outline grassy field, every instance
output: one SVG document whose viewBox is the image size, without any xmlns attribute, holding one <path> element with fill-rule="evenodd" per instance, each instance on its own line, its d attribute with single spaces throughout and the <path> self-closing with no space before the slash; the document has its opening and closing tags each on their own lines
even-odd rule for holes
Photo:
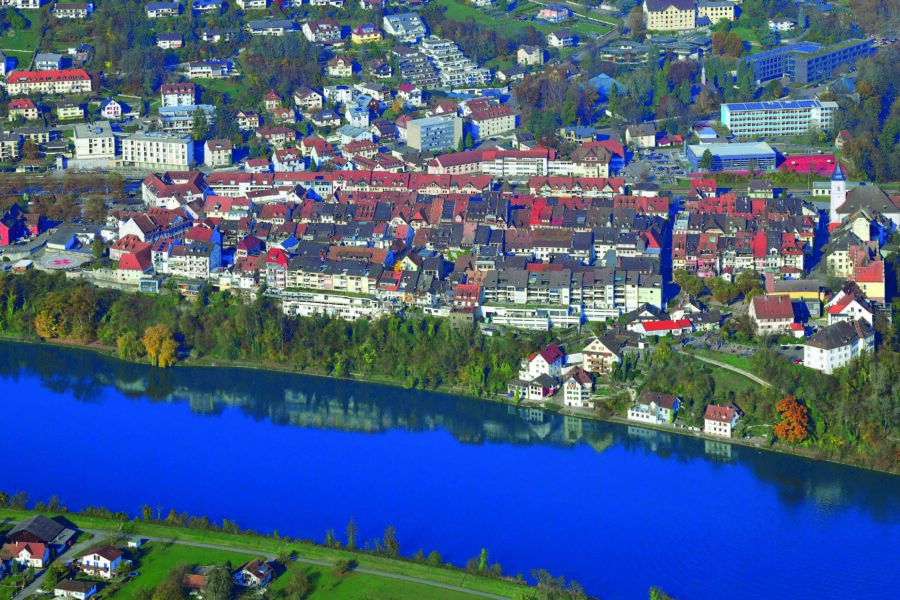
<svg viewBox="0 0 900 600">
<path fill-rule="evenodd" d="M 241 553 L 245 551 L 251 554 L 267 553 L 276 554 L 282 550 L 295 552 L 298 557 L 335 563 L 339 560 L 356 560 L 359 567 L 418 578 L 472 590 L 491 593 L 517 599 L 525 588 L 511 581 L 473 576 L 457 569 L 435 567 L 410 561 L 302 543 L 286 543 L 282 540 L 245 535 L 228 534 L 223 532 L 194 530 L 154 523 L 135 521 L 120 523 L 112 520 L 76 515 L 65 515 L 75 525 L 82 528 L 104 530 L 117 533 L 140 535 L 167 539 L 200 542 L 230 547 Z M 0 519 L 21 520 L 34 513 L 9 509 L 0 509 Z M 395 580 L 385 580 L 385 589 L 393 589 Z M 428 597 L 432 597 L 431 590 L 436 588 L 428 587 Z"/>
<path fill-rule="evenodd" d="M 35 25 L 27 29 L 16 31 L 8 31 L 0 35 L 0 50 L 6 51 L 29 52 L 33 52 L 37 46 L 39 31 Z M 19 64 L 19 69 L 23 66 Z M 20 60 L 23 57 L 19 56 Z"/>
<path fill-rule="evenodd" d="M 535 21 L 518 21 L 511 18 L 515 16 L 532 17 L 541 9 L 538 5 L 523 1 L 512 11 L 507 15 L 499 17 L 489 12 L 464 3 L 458 0 L 433 0 L 446 8 L 446 14 L 448 18 L 458 21 L 464 21 L 468 18 L 472 18 L 476 24 L 493 29 L 505 34 L 516 32 L 530 24 L 537 30 L 545 34 L 560 29 L 570 29 L 582 35 L 597 34 L 603 34 L 609 31 L 613 26 L 590 22 L 580 19 L 573 22 L 554 24 Z"/>
<path fill-rule="evenodd" d="M 287 572 L 280 576 L 271 586 L 272 592 L 282 589 L 288 584 L 293 573 L 300 572 L 306 575 L 311 585 L 311 591 L 304 599 L 323 599 L 350 600 L 364 598 L 371 600 L 389 600 L 403 598 L 417 599 L 424 598 L 431 600 L 456 600 L 473 597 L 468 594 L 451 591 L 415 583 L 402 581 L 353 572 L 342 575 L 336 574 L 332 568 L 296 563 L 290 566 Z"/>
<path fill-rule="evenodd" d="M 151 542 L 144 545 L 142 549 L 142 556 L 133 568 L 141 574 L 127 583 L 114 597 L 118 599 L 129 600 L 139 588 L 151 589 L 158 585 L 175 566 L 183 564 L 195 567 L 230 562 L 234 568 L 258 556 L 254 554 L 231 552 L 173 544 Z"/>
<path fill-rule="evenodd" d="M 743 391 L 754 389 L 759 386 L 755 382 L 739 374 L 723 369 L 717 368 L 712 365 L 708 365 L 711 369 L 711 375 L 715 381 L 717 393 L 722 392 L 726 393 L 731 392 L 737 394 Z"/>
<path fill-rule="evenodd" d="M 700 356 L 721 362 L 749 372 L 753 372 L 751 361 L 748 359 L 740 356 L 708 350 L 697 350 L 693 352 L 699 356 Z"/>
</svg>

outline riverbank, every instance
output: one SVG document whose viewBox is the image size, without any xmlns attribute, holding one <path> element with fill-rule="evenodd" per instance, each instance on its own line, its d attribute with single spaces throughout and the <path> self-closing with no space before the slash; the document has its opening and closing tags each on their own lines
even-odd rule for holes
<svg viewBox="0 0 900 600">
<path fill-rule="evenodd" d="M 459 396 L 490 403 L 516 407 L 536 407 L 564 416 L 570 416 L 592 421 L 652 429 L 691 438 L 730 444 L 780 454 L 800 457 L 815 461 L 841 465 L 874 472 L 898 475 L 894 472 L 875 468 L 858 463 L 830 458 L 817 449 L 783 445 L 758 438 L 746 439 L 708 435 L 702 432 L 679 428 L 669 425 L 655 425 L 641 422 L 637 424 L 618 414 L 602 416 L 589 409 L 573 409 L 551 402 L 530 403 L 526 402 L 516 403 L 503 396 L 488 397 L 471 394 L 465 387 L 444 385 L 426 391 L 447 396 Z M 249 361 L 220 359 L 205 357 L 201 358 L 188 358 L 176 364 L 173 368 L 184 367 L 209 368 L 232 368 L 255 371 L 274 372 L 377 385 L 399 389 L 410 389 L 387 377 L 339 377 L 312 370 L 299 370 L 274 362 L 253 363 Z M 145 361 L 126 361 L 120 358 L 116 348 L 96 343 L 85 344 L 76 340 L 53 339 L 48 341 L 0 334 L 0 340 L 37 345 L 49 345 L 62 348 L 87 350 L 104 356 L 132 364 L 150 365 Z"/>
<path fill-rule="evenodd" d="M 129 520 L 111 519 L 66 512 L 51 513 L 0 507 L 0 519 L 10 524 L 37 514 L 62 517 L 81 530 L 91 533 L 100 542 L 104 533 L 111 537 L 136 536 L 163 542 L 168 545 L 179 544 L 199 548 L 228 550 L 238 555 L 259 555 L 270 560 L 277 556 L 293 556 L 295 562 L 329 568 L 340 560 L 353 561 L 356 566 L 350 577 L 364 580 L 351 586 L 355 590 L 321 590 L 324 597 L 349 598 L 360 592 L 366 593 L 365 580 L 385 579 L 393 582 L 388 586 L 391 592 L 390 597 L 400 600 L 421 598 L 423 593 L 449 598 L 486 597 L 519 598 L 531 587 L 508 579 L 482 577 L 451 566 L 434 566 L 403 558 L 392 558 L 374 553 L 326 547 L 275 535 L 268 537 L 253 535 L 189 529 L 158 522 L 147 522 L 137 518 Z M 134 579 L 133 589 L 121 588 L 122 597 L 131 597 L 124 592 L 159 582 L 141 579 L 149 573 L 138 565 L 142 575 Z M 309 598 L 317 597 L 317 587 L 325 587 L 328 581 L 320 581 Z M 273 587 L 277 589 L 283 587 L 288 577 L 283 576 Z"/>
</svg>

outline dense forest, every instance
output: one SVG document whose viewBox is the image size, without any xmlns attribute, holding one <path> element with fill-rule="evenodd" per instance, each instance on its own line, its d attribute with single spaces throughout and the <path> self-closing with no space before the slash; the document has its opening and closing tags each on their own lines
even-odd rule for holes
<svg viewBox="0 0 900 600">
<path fill-rule="evenodd" d="M 397 383 L 409 388 L 426 389 L 453 387 L 478 396 L 505 392 L 508 381 L 517 375 L 520 360 L 547 342 L 546 334 L 508 333 L 502 336 L 484 337 L 472 326 L 452 326 L 449 321 L 427 317 L 397 316 L 351 322 L 325 317 L 297 318 L 284 316 L 276 304 L 262 295 L 250 303 L 225 291 L 201 296 L 189 303 L 172 294 L 153 296 L 92 288 L 83 282 L 64 279 L 64 275 L 33 272 L 23 276 L 0 275 L 0 332 L 19 336 L 68 339 L 117 347 L 121 358 L 166 366 L 179 357 L 210 357 L 223 360 L 251 362 L 340 377 L 354 376 Z"/>
</svg>

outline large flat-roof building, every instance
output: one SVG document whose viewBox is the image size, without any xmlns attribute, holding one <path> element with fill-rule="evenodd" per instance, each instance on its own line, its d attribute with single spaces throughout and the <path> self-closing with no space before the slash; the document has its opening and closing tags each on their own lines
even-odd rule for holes
<svg viewBox="0 0 900 600">
<path fill-rule="evenodd" d="M 194 163 L 194 152 L 193 143 L 190 136 L 154 132 L 150 133 L 135 133 L 122 139 L 122 160 L 125 165 L 140 167 L 178 170 L 190 168 Z"/>
<path fill-rule="evenodd" d="M 721 104 L 721 123 L 728 128 L 733 135 L 739 138 L 759 136 L 785 136 L 802 134 L 812 129 L 828 131 L 832 128 L 834 114 L 838 107 L 837 103 L 830 101 L 824 102 L 817 100 L 799 100 L 793 101 L 756 102 Z"/>
<path fill-rule="evenodd" d="M 712 171 L 748 170 L 752 165 L 755 169 L 768 170 L 775 170 L 777 154 L 768 144 L 762 142 L 756 143 L 723 143 L 699 145 L 689 145 L 686 149 L 686 157 L 696 169 L 700 169 L 700 161 L 705 151 L 709 149 L 713 158 Z"/>
<path fill-rule="evenodd" d="M 830 78 L 836 68 L 844 64 L 854 64 L 857 59 L 872 53 L 874 46 L 874 41 L 870 39 L 851 39 L 828 46 L 824 46 L 811 42 L 800 42 L 749 56 L 744 59 L 753 69 L 755 81 L 764 81 L 787 76 L 791 81 L 801 83 L 812 83 Z"/>
<path fill-rule="evenodd" d="M 643 11 L 647 30 L 654 31 L 676 31 L 693 30 L 696 26 L 696 9 L 694 0 L 643 0 Z"/>
<path fill-rule="evenodd" d="M 73 129 L 74 155 L 76 159 L 114 159 L 116 147 L 115 140 L 110 123 L 106 121 L 99 121 L 92 124 L 76 124 Z"/>
<path fill-rule="evenodd" d="M 412 120 L 407 123 L 407 144 L 411 147 L 422 152 L 449 150 L 457 149 L 462 138 L 462 119 L 458 117 L 438 116 L 434 117 Z"/>
</svg>

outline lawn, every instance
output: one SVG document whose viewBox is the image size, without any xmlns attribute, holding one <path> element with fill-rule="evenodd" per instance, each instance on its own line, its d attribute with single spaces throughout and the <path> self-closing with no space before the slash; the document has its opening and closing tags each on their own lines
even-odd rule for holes
<svg viewBox="0 0 900 600">
<path fill-rule="evenodd" d="M 712 365 L 707 365 L 710 367 L 711 375 L 714 378 L 717 395 L 720 392 L 725 393 L 732 392 L 736 395 L 742 391 L 754 389 L 758 387 L 756 383 L 744 376 L 727 370 L 718 368 Z"/>
<path fill-rule="evenodd" d="M 754 371 L 750 360 L 740 356 L 708 350 L 695 350 L 695 354 L 721 362 L 752 373 Z"/>
<path fill-rule="evenodd" d="M 605 26 L 599 23 L 588 22 L 582 19 L 578 19 L 565 23 L 555 24 L 536 21 L 516 21 L 511 17 L 515 15 L 531 18 L 541 9 L 538 5 L 527 2 L 522 2 L 512 11 L 506 15 L 500 16 L 494 16 L 485 11 L 464 3 L 459 0 L 433 0 L 442 6 L 446 6 L 446 16 L 451 19 L 462 22 L 471 17 L 477 25 L 489 27 L 505 34 L 513 32 L 530 25 L 544 34 L 561 29 L 570 29 L 582 35 L 595 34 L 601 35 L 612 29 L 611 25 Z"/>
<path fill-rule="evenodd" d="M 178 540 L 193 541 L 232 547 L 239 552 L 245 549 L 250 554 L 277 553 L 281 550 L 295 551 L 298 557 L 334 563 L 341 559 L 357 561 L 360 567 L 417 578 L 511 598 L 518 598 L 526 588 L 513 582 L 469 575 L 458 569 L 435 567 L 406 560 L 400 560 L 378 555 L 358 553 L 309 544 L 297 543 L 286 544 L 282 541 L 272 538 L 228 534 L 223 532 L 194 530 L 161 524 L 136 521 L 121 524 L 112 520 L 71 514 L 66 517 L 79 527 Z M 0 519 L 7 518 L 18 521 L 30 516 L 31 512 L 0 508 Z M 137 570 L 142 573 L 140 586 L 127 585 L 122 593 L 131 590 L 125 598 L 129 598 L 135 588 L 151 585 L 144 578 L 145 569 L 142 564 Z M 393 586 L 395 580 L 385 580 L 385 588 Z M 160 569 L 163 576 L 167 569 Z M 433 588 L 429 587 L 429 598 Z"/>
<path fill-rule="evenodd" d="M 365 598 L 371 600 L 387 600 L 407 598 L 411 599 L 426 598 L 430 600 L 453 600 L 471 598 L 469 594 L 456 592 L 419 584 L 353 572 L 341 576 L 336 574 L 332 568 L 295 563 L 271 585 L 272 592 L 282 589 L 289 583 L 292 572 L 304 572 L 310 582 L 311 590 L 305 599 L 348 599 Z"/>
<path fill-rule="evenodd" d="M 186 564 L 192 567 L 230 562 L 232 566 L 236 567 L 258 556 L 254 554 L 231 552 L 173 544 L 168 544 L 157 542 L 151 542 L 144 545 L 142 549 L 142 555 L 134 569 L 138 571 L 140 575 L 127 583 L 114 597 L 129 600 L 138 589 L 143 588 L 151 589 L 157 586 L 166 576 L 172 568 L 180 564 Z"/>
<path fill-rule="evenodd" d="M 27 29 L 16 31 L 8 31 L 0 36 L 0 50 L 6 51 L 29 52 L 33 52 L 37 46 L 39 31 L 34 25 Z"/>
</svg>

